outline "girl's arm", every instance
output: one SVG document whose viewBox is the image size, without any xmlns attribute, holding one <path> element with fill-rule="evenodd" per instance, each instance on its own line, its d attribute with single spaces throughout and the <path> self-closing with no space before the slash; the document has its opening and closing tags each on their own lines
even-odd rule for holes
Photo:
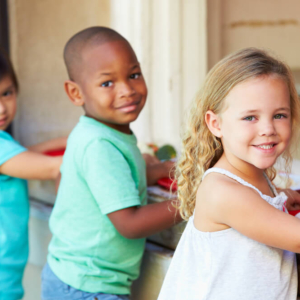
<svg viewBox="0 0 300 300">
<path fill-rule="evenodd" d="M 29 150 L 33 152 L 41 153 L 53 150 L 61 149 L 65 149 L 66 147 L 67 141 L 67 137 L 59 137 L 61 138 L 57 138 L 46 141 L 38 144 L 27 147 L 28 149 Z"/>
<path fill-rule="evenodd" d="M 10 176 L 25 179 L 38 179 L 42 180 L 53 179 L 57 178 L 62 160 L 62 156 L 52 157 L 44 155 L 30 151 L 25 151 L 13 157 L 4 163 L 0 167 L 0 173 Z"/>
<path fill-rule="evenodd" d="M 151 204 L 140 207 L 131 207 L 124 209 L 108 214 L 108 216 L 111 221 L 120 234 L 125 237 L 131 239 L 141 238 L 146 237 L 168 228 L 178 223 L 182 220 L 179 213 L 172 203 L 172 200 L 168 200 L 160 203 Z"/>
<path fill-rule="evenodd" d="M 235 229 L 249 238 L 270 246 L 287 250 L 294 252 L 300 253 L 300 220 L 297 218 L 281 211 L 272 206 L 262 199 L 258 193 L 252 189 L 233 182 L 225 184 L 218 182 L 218 189 L 214 189 L 210 196 L 211 204 L 213 208 L 210 212 L 210 218 L 219 224 L 225 224 Z M 198 217 L 196 213 L 195 218 Z"/>
</svg>

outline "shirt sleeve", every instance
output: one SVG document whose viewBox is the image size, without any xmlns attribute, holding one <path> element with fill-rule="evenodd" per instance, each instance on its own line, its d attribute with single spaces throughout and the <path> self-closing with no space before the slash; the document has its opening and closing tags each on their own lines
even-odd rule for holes
<svg viewBox="0 0 300 300">
<path fill-rule="evenodd" d="M 27 150 L 26 148 L 22 146 L 17 142 L 7 133 L 3 131 L 0 131 L 0 165 L 1 165 L 13 157 Z"/>
<path fill-rule="evenodd" d="M 138 190 L 134 181 L 130 167 L 122 153 L 113 145 L 109 141 L 101 140 L 97 140 L 89 144 L 85 152 L 82 166 L 85 179 L 93 196 L 98 204 L 100 209 L 103 214 L 106 214 L 132 206 L 139 206 L 141 203 Z"/>
</svg>

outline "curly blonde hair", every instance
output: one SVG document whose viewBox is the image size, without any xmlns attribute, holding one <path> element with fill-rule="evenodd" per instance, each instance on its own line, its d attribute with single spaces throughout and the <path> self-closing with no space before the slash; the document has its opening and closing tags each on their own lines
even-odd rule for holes
<svg viewBox="0 0 300 300">
<path fill-rule="evenodd" d="M 279 77 L 286 82 L 290 93 L 291 118 L 292 122 L 292 137 L 291 142 L 283 154 L 286 171 L 290 169 L 292 160 L 291 151 L 291 146 L 298 135 L 295 130 L 299 128 L 300 122 L 300 104 L 292 75 L 289 68 L 286 64 L 270 55 L 265 51 L 254 48 L 246 48 L 230 55 L 226 57 L 214 66 L 208 74 L 202 88 L 199 92 L 192 104 L 188 120 L 186 131 L 184 134 L 182 144 L 182 154 L 178 162 L 175 174 L 177 180 L 179 205 L 180 214 L 184 219 L 188 219 L 193 213 L 195 206 L 196 196 L 197 190 L 201 182 L 204 172 L 215 164 L 219 159 L 223 153 L 223 149 L 221 140 L 213 135 L 208 128 L 205 122 L 205 115 L 208 110 L 212 111 L 216 114 L 220 114 L 224 107 L 224 100 L 230 91 L 238 84 L 246 80 L 263 76 L 274 75 Z M 270 179 L 273 180 L 276 174 L 274 167 L 270 167 L 266 172 Z"/>
</svg>

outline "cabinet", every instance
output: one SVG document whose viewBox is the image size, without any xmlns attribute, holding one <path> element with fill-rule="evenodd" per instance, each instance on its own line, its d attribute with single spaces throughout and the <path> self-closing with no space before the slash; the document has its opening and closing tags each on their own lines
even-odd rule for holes
<svg viewBox="0 0 300 300">
<path fill-rule="evenodd" d="M 55 199 L 55 193 L 54 182 L 50 181 L 29 181 L 29 187 L 31 196 L 30 207 L 29 236 L 29 244 L 30 248 L 29 263 L 26 269 L 24 282 L 25 288 L 25 296 L 24 300 L 37 299 L 37 295 L 40 295 L 40 277 L 43 266 L 45 265 L 48 251 L 48 245 L 51 239 L 51 233 L 49 229 L 48 223 Z M 148 238 L 147 241 L 141 268 L 141 274 L 138 280 L 133 284 L 132 291 L 132 300 L 156 300 L 173 255 L 175 249 L 185 226 L 185 221 L 171 228 Z M 148 202 L 152 203 L 164 201 L 172 197 L 167 191 L 155 186 L 148 189 Z"/>
</svg>

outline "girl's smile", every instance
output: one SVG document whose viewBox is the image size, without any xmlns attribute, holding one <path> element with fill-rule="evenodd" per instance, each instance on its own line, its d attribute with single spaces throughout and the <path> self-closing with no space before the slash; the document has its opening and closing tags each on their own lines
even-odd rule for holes
<svg viewBox="0 0 300 300">
<path fill-rule="evenodd" d="M 277 76 L 265 76 L 258 78 L 251 79 L 237 85 L 230 91 L 225 100 L 226 106 L 225 110 L 220 117 L 220 135 L 226 156 L 229 161 L 238 168 L 248 165 L 252 165 L 263 170 L 272 166 L 275 162 L 278 156 L 282 154 L 288 145 L 291 136 L 290 96 L 287 84 L 282 79 Z"/>
</svg>

